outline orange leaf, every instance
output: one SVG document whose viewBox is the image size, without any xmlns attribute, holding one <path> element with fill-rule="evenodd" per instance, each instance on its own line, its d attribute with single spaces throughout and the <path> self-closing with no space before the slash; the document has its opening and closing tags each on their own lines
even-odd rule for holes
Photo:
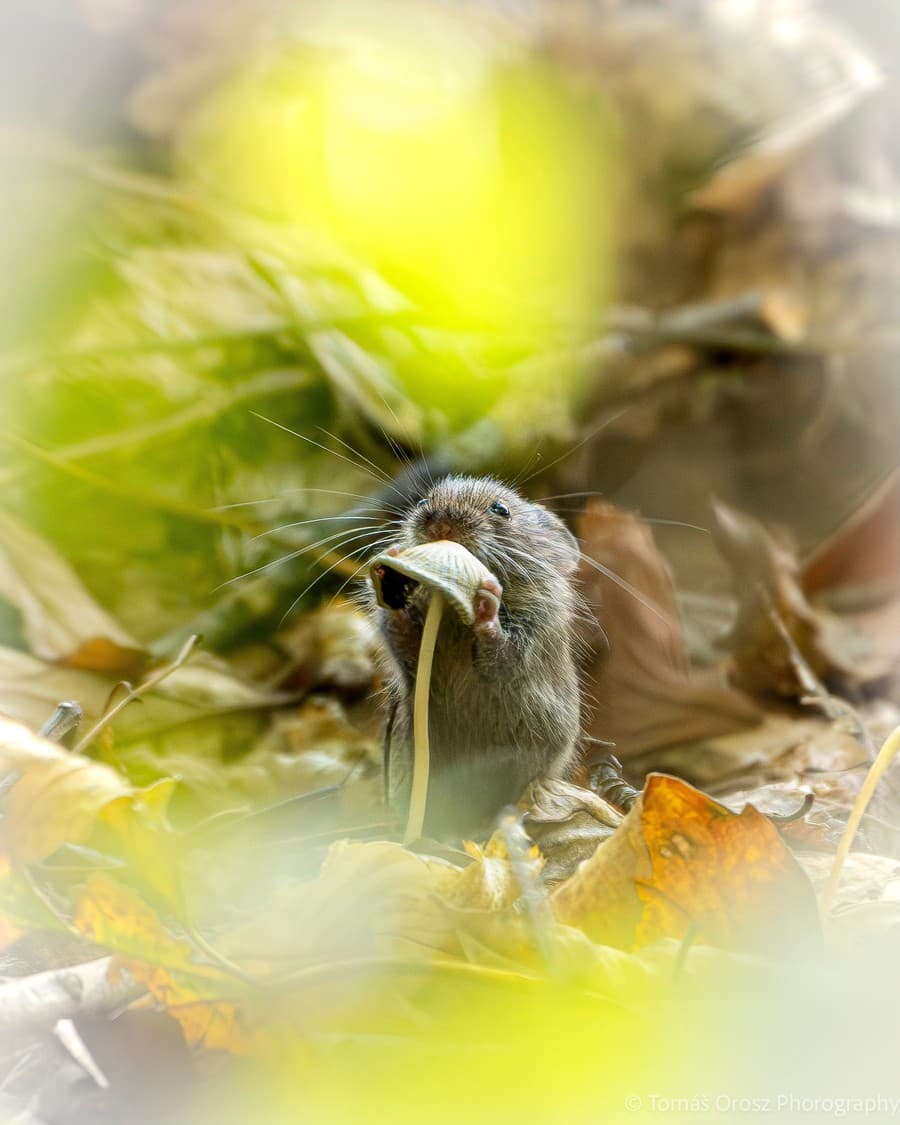
<svg viewBox="0 0 900 1125">
<path fill-rule="evenodd" d="M 655 773 L 648 778 L 644 792 L 613 837 L 553 894 L 553 903 L 558 920 L 583 929 L 593 940 L 628 948 L 639 947 L 664 936 L 682 939 L 691 934 L 697 941 L 726 948 L 776 953 L 803 946 L 818 930 L 817 906 L 809 882 L 770 821 L 750 806 L 737 815 L 681 780 Z"/>
<path fill-rule="evenodd" d="M 58 661 L 66 667 L 88 670 L 122 678 L 130 678 L 140 675 L 147 665 L 148 657 L 144 651 L 134 647 L 128 647 L 102 636 L 94 636 L 82 641 L 78 647 Z"/>
</svg>

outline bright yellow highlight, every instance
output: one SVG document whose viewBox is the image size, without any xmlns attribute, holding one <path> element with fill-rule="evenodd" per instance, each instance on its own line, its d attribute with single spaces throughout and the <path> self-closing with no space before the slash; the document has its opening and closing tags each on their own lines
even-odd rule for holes
<svg viewBox="0 0 900 1125">
<path fill-rule="evenodd" d="M 447 13 L 400 4 L 369 4 L 303 15 L 303 42 L 259 59 L 212 95 L 184 133 L 178 159 L 188 174 L 241 206 L 278 221 L 314 229 L 381 272 L 438 323 L 533 331 L 557 316 L 596 304 L 597 263 L 603 261 L 603 239 L 592 238 L 608 208 L 606 116 L 574 102 L 545 68 L 500 56 L 494 46 Z"/>
</svg>

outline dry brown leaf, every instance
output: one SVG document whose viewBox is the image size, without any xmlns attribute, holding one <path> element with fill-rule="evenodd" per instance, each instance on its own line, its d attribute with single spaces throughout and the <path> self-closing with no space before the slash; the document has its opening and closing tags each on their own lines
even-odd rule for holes
<svg viewBox="0 0 900 1125">
<path fill-rule="evenodd" d="M 91 671 L 120 678 L 129 678 L 139 675 L 147 665 L 148 657 L 145 652 L 123 649 L 114 642 L 104 637 L 95 637 L 86 641 L 66 657 L 59 662 L 63 665 L 75 669 Z"/>
<path fill-rule="evenodd" d="M 291 663 L 290 671 L 283 681 L 285 687 L 306 691 L 333 689 L 352 694 L 363 692 L 372 686 L 375 676 L 374 656 L 377 640 L 371 621 L 357 608 L 347 603 L 338 603 L 301 616 L 295 625 L 279 637 L 280 644 L 288 652 Z"/>
<path fill-rule="evenodd" d="M 890 474 L 832 535 L 805 561 L 801 578 L 803 589 L 807 594 L 837 586 L 848 585 L 867 588 L 880 603 L 879 594 L 897 593 L 900 571 L 900 469 Z"/>
<path fill-rule="evenodd" d="M 495 834 L 484 847 L 471 842 L 466 843 L 466 851 L 475 861 L 459 872 L 448 872 L 441 881 L 442 898 L 450 907 L 475 911 L 501 911 L 510 908 L 521 893 L 521 888 L 513 870 L 506 844 L 500 832 Z M 536 850 L 528 859 L 540 873 L 541 863 Z"/>
<path fill-rule="evenodd" d="M 737 815 L 681 780 L 654 773 L 648 778 L 642 798 L 633 807 L 614 836 L 551 896 L 558 921 L 581 928 L 594 940 L 632 949 L 662 937 L 687 938 L 729 949 L 782 954 L 807 945 L 818 929 L 817 907 L 810 885 L 770 821 L 750 806 Z"/>
<path fill-rule="evenodd" d="M 706 790 L 717 794 L 728 793 L 737 788 L 758 785 L 777 776 L 794 776 L 802 766 L 801 756 L 809 744 L 825 727 L 821 720 L 768 713 L 758 727 L 667 748 L 633 759 L 632 768 L 637 771 L 654 769 L 675 774 Z"/>
<path fill-rule="evenodd" d="M 548 778 L 532 783 L 520 801 L 526 808 L 523 820 L 525 830 L 538 847 L 545 861 L 544 878 L 547 883 L 557 883 L 569 877 L 582 861 L 593 855 L 599 845 L 611 836 L 623 819 L 623 814 L 593 792 L 562 780 Z"/>
<path fill-rule="evenodd" d="M 825 683 L 861 681 L 860 666 L 835 649 L 827 615 L 812 608 L 801 589 L 799 568 L 793 551 L 774 537 L 760 522 L 721 503 L 714 504 L 714 541 L 732 570 L 734 586 L 739 605 L 737 621 L 725 642 L 733 657 L 736 683 L 751 693 L 795 699 L 809 695 L 813 689 L 808 672 Z"/>
<path fill-rule="evenodd" d="M 753 208 L 763 191 L 783 174 L 817 140 L 832 129 L 883 83 L 883 76 L 871 56 L 854 39 L 847 28 L 832 21 L 824 14 L 785 4 L 783 10 L 773 10 L 770 17 L 773 45 L 780 46 L 798 89 L 782 108 L 782 115 L 731 160 L 719 167 L 705 184 L 692 194 L 694 205 L 706 209 L 741 212 Z"/>
<path fill-rule="evenodd" d="M 96 603 L 65 559 L 45 540 L 23 523 L 7 513 L 0 512 L 0 596 L 21 612 L 25 637 L 33 654 L 44 659 L 62 661 L 78 668 L 129 675 L 142 666 L 146 658 L 139 644 L 107 613 Z"/>
<path fill-rule="evenodd" d="M 691 673 L 675 602 L 672 574 L 656 547 L 650 528 L 636 517 L 596 500 L 587 506 L 577 525 L 585 556 L 618 575 L 626 589 L 584 561 L 580 575 L 583 591 L 608 639 L 608 655 L 597 651 L 597 642 L 592 643 L 593 657 L 585 676 L 585 695 L 594 702 L 586 733 L 601 741 L 613 742 L 620 758 L 674 744 L 706 738 L 757 724 L 761 716 L 751 701 L 725 684 L 717 672 Z"/>
</svg>

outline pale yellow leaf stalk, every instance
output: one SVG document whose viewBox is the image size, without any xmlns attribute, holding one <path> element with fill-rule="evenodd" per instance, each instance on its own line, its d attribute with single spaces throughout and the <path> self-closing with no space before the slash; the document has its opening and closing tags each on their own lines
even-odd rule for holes
<svg viewBox="0 0 900 1125">
<path fill-rule="evenodd" d="M 876 787 L 900 749 L 900 725 L 891 732 L 885 741 L 874 761 L 856 798 L 839 844 L 832 867 L 828 883 L 824 891 L 821 902 L 822 916 L 828 916 L 840 879 L 841 873 L 852 843 L 866 809 L 874 793 Z"/>
</svg>

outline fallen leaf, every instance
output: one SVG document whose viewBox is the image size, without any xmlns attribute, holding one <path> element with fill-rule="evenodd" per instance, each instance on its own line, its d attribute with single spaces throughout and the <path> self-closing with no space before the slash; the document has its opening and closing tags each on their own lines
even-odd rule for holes
<svg viewBox="0 0 900 1125">
<path fill-rule="evenodd" d="M 125 779 L 110 767 L 72 753 L 36 735 L 22 724 L 0 717 L 0 771 L 14 779 L 2 799 L 4 815 L 0 824 L 0 859 L 14 869 L 44 859 L 64 843 L 79 843 L 90 835 L 102 809 L 116 799 L 131 796 L 134 791 Z"/>
<path fill-rule="evenodd" d="M 369 690 L 375 679 L 375 652 L 377 640 L 371 620 L 357 608 L 347 603 L 339 603 L 302 615 L 294 626 L 279 636 L 279 642 L 290 656 L 290 669 L 282 681 L 285 686 L 304 691 L 331 689 L 353 694 Z"/>
<path fill-rule="evenodd" d="M 454 907 L 466 910 L 492 912 L 505 910 L 511 907 L 522 894 L 522 888 L 514 868 L 502 833 L 497 831 L 483 848 L 472 842 L 466 842 L 466 852 L 475 861 L 460 871 L 449 871 L 439 885 L 439 891 L 444 902 Z M 535 879 L 540 877 L 542 862 L 535 848 L 525 859 Z"/>
<path fill-rule="evenodd" d="M 33 729 L 39 729 L 50 717 L 61 700 L 76 700 L 82 708 L 86 722 L 97 718 L 102 713 L 114 684 L 113 680 L 97 673 L 71 668 L 41 660 L 17 649 L 0 646 L 0 713 L 18 721 Z"/>
<path fill-rule="evenodd" d="M 691 672 L 678 615 L 671 572 L 655 545 L 651 529 L 638 518 L 607 504 L 594 501 L 587 506 L 577 525 L 585 558 L 579 576 L 583 592 L 608 640 L 608 653 L 590 637 L 592 657 L 584 677 L 584 694 L 592 703 L 586 733 L 603 742 L 612 742 L 619 758 L 756 725 L 761 717 L 752 701 L 725 684 L 723 674 L 713 669 L 699 674 Z M 618 582 L 598 571 L 594 563 L 616 574 Z"/>
<path fill-rule="evenodd" d="M 178 903 L 176 844 L 164 817 L 175 782 L 169 778 L 145 789 L 135 788 L 113 767 L 73 753 L 35 734 L 19 723 L 0 717 L 0 768 L 11 780 L 0 802 L 4 814 L 0 823 L 0 863 L 8 870 L 19 870 L 52 855 L 64 844 L 77 844 L 88 840 L 100 826 L 111 831 L 118 848 L 136 876 L 144 880 L 170 904 Z"/>
<path fill-rule="evenodd" d="M 630 761 L 634 771 L 655 769 L 661 772 L 673 773 L 708 791 L 722 793 L 764 783 L 777 774 L 791 776 L 796 774 L 799 758 L 811 739 L 827 726 L 819 719 L 805 719 L 768 712 L 758 727 L 665 748 L 646 755 L 638 755 Z M 780 763 L 790 756 L 792 761 L 784 767 Z"/>
<path fill-rule="evenodd" d="M 688 938 L 729 949 L 781 955 L 808 946 L 819 925 L 816 904 L 809 882 L 768 818 L 749 806 L 737 815 L 681 780 L 653 773 L 647 780 L 644 792 L 612 838 L 555 891 L 551 899 L 557 921 L 583 929 L 593 940 L 625 948 L 638 948 L 661 937 Z"/>
<path fill-rule="evenodd" d="M 804 563 L 801 578 L 803 589 L 808 594 L 837 586 L 851 586 L 868 590 L 877 595 L 880 591 L 897 593 L 900 564 L 900 470 L 896 470 L 883 480 L 828 539 L 820 545 Z"/>
<path fill-rule="evenodd" d="M 811 607 L 802 590 L 799 566 L 792 548 L 778 540 L 760 522 L 720 503 L 715 503 L 713 535 L 717 547 L 730 566 L 739 606 L 737 620 L 725 642 L 734 662 L 736 683 L 751 693 L 797 699 L 811 694 L 815 685 L 808 674 L 825 683 L 859 683 L 882 675 L 882 670 L 870 670 L 868 676 L 858 660 L 837 650 L 828 615 Z"/>
<path fill-rule="evenodd" d="M 395 954 L 399 942 L 406 953 L 413 949 L 420 958 L 444 947 L 450 928 L 434 894 L 450 868 L 412 853 L 396 843 L 384 841 L 361 843 L 343 840 L 331 845 L 317 878 L 279 888 L 275 894 L 255 904 L 252 918 L 223 936 L 220 947 L 231 958 L 260 967 L 287 959 L 299 966 Z"/>
<path fill-rule="evenodd" d="M 188 744 L 203 724 L 216 725 L 218 747 L 222 745 L 222 723 L 228 723 L 229 737 L 236 736 L 242 726 L 252 729 L 242 744 L 248 745 L 276 704 L 293 702 L 294 695 L 275 693 L 241 680 L 222 662 L 202 652 L 193 657 L 191 665 L 177 669 L 143 697 L 141 703 L 128 706 L 115 719 L 111 729 L 116 757 L 126 758 L 133 746 L 152 747 L 157 763 L 165 760 L 167 747 L 183 742 Z M 0 646 L 0 713 L 38 730 L 62 700 L 77 700 L 83 711 L 82 732 L 90 728 L 105 712 L 117 680 L 101 674 L 45 662 L 18 650 Z M 164 768 L 163 775 L 168 776 L 176 771 Z M 228 780 L 220 775 L 219 784 L 225 786 Z M 198 761 L 197 768 L 202 771 L 206 763 Z"/>
<path fill-rule="evenodd" d="M 181 844 L 170 828 L 166 816 L 169 803 L 178 782 L 168 777 L 130 795 L 117 798 L 107 804 L 102 811 L 103 820 L 112 829 L 122 853 L 132 871 L 154 890 L 170 908 L 181 910 L 181 893 L 178 869 L 178 855 Z"/>
<path fill-rule="evenodd" d="M 593 855 L 599 845 L 611 836 L 623 819 L 623 814 L 591 791 L 562 780 L 548 778 L 532 783 L 520 801 L 526 808 L 523 819 L 525 830 L 538 847 L 545 860 L 544 879 L 552 885 L 569 877 L 582 861 Z"/>
<path fill-rule="evenodd" d="M 143 666 L 146 656 L 140 646 L 91 596 L 67 561 L 45 540 L 26 525 L 7 513 L 0 512 L 0 596 L 21 612 L 25 638 L 32 652 L 40 658 L 70 663 L 73 667 L 113 673 L 124 677 Z"/>
<path fill-rule="evenodd" d="M 59 662 L 67 667 L 92 671 L 124 678 L 135 676 L 144 670 L 149 659 L 145 652 L 129 650 L 124 650 L 114 642 L 104 637 L 95 637 L 88 640 Z"/>
<path fill-rule="evenodd" d="M 116 955 L 116 963 L 144 986 L 180 1025 L 187 1043 L 239 1054 L 253 1053 L 270 1042 L 269 1036 L 252 1030 L 247 1026 L 241 1003 L 248 990 L 246 983 L 214 966 L 197 962 L 190 944 L 177 938 L 164 926 L 155 912 L 131 889 L 103 875 L 93 875 L 77 901 L 73 924 L 79 933 Z"/>
</svg>

